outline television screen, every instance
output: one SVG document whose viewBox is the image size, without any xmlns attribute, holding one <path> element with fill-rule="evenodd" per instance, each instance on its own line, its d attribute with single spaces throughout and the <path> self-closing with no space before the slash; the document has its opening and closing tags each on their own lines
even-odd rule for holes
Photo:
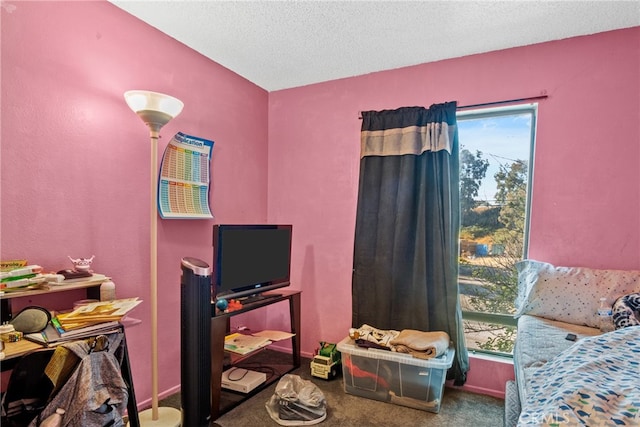
<svg viewBox="0 0 640 427">
<path fill-rule="evenodd" d="M 229 299 L 257 294 L 269 290 L 290 285 L 290 272 L 292 225 L 214 225 L 213 232 L 214 262 L 213 282 L 216 299 L 223 298 Z"/>
</svg>

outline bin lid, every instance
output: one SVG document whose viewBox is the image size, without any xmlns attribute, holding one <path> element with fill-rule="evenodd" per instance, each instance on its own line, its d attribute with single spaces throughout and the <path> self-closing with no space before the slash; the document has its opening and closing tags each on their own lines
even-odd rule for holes
<svg viewBox="0 0 640 427">
<path fill-rule="evenodd" d="M 397 362 L 399 363 L 423 367 L 438 369 L 448 369 L 452 366 L 455 350 L 453 347 L 449 347 L 444 355 L 436 358 L 424 359 L 416 358 L 409 354 L 371 348 L 358 347 L 354 340 L 347 336 L 341 342 L 337 344 L 337 348 L 341 353 L 370 358 Z"/>
</svg>

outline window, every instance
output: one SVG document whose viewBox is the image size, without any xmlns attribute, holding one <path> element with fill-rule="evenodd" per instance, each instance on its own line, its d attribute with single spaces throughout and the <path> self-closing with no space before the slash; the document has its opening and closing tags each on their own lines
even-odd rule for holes
<svg viewBox="0 0 640 427">
<path fill-rule="evenodd" d="M 516 322 L 513 318 L 515 297 L 517 292 L 517 274 L 514 264 L 527 256 L 528 225 L 537 104 L 457 112 L 460 148 L 460 204 L 461 214 L 459 270 L 460 297 L 467 345 L 470 351 L 488 352 L 505 355 L 512 354 L 516 331 Z"/>
</svg>

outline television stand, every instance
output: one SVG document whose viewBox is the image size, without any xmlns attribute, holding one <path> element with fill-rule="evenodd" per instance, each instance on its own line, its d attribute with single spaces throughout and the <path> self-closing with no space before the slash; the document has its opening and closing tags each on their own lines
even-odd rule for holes
<svg viewBox="0 0 640 427">
<path fill-rule="evenodd" d="M 300 367 L 301 363 L 300 350 L 300 311 L 301 291 L 291 290 L 285 290 L 277 294 L 266 293 L 258 295 L 266 297 L 250 303 L 243 302 L 243 307 L 226 313 L 217 311 L 213 302 L 212 306 L 210 363 L 211 367 L 211 421 L 216 420 L 221 414 L 225 413 L 280 379 L 284 375 Z M 222 371 L 230 367 L 225 365 L 225 354 L 224 345 L 225 337 L 230 331 L 230 318 L 236 315 L 265 307 L 288 300 L 290 319 L 290 332 L 294 335 L 290 338 L 292 349 L 291 358 L 286 363 L 287 353 L 282 353 L 284 364 L 274 363 L 273 368 L 277 373 L 266 379 L 268 380 L 245 395 L 231 391 L 222 391 Z M 259 352 L 250 354 L 241 360 L 246 361 L 254 356 L 258 357 Z"/>
</svg>

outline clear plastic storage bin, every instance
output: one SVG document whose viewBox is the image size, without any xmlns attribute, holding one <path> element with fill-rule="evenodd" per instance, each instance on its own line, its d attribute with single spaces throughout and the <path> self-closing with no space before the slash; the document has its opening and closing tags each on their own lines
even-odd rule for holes
<svg viewBox="0 0 640 427">
<path fill-rule="evenodd" d="M 449 348 L 446 354 L 437 358 L 427 359 L 419 359 L 407 354 L 382 350 L 362 348 L 357 346 L 354 341 L 347 337 L 336 346 L 342 355 L 344 389 L 346 393 L 377 400 L 437 413 L 440 408 L 447 371 L 452 365 L 455 352 L 454 348 Z"/>
</svg>

